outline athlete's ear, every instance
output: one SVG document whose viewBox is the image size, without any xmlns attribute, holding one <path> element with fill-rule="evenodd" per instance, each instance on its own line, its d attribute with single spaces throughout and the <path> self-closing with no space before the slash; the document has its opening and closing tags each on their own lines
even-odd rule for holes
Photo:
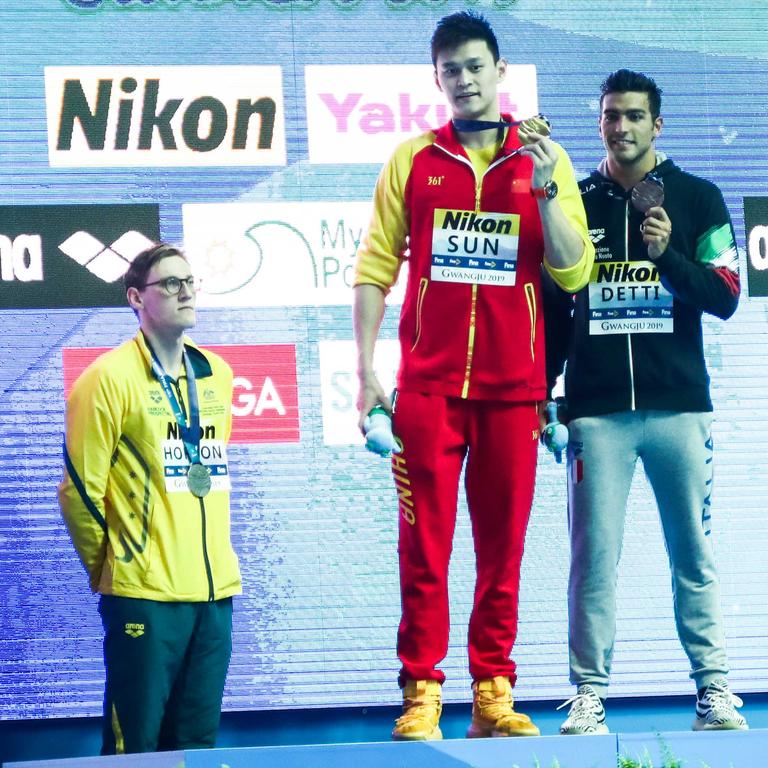
<svg viewBox="0 0 768 768">
<path fill-rule="evenodd" d="M 501 57 L 498 61 L 496 65 L 497 68 L 498 82 L 502 82 L 505 78 L 507 73 L 507 68 L 508 64 L 505 58 Z"/>
<path fill-rule="evenodd" d="M 136 287 L 132 286 L 127 289 L 126 294 L 127 300 L 129 305 L 132 309 L 137 310 L 143 308 L 143 301 L 141 295 L 139 291 Z"/>
<path fill-rule="evenodd" d="M 434 81 L 438 89 L 442 92 L 443 90 L 440 84 L 437 71 L 435 68 L 433 71 Z"/>
<path fill-rule="evenodd" d="M 654 120 L 654 138 L 658 138 L 662 131 L 663 125 L 663 118 L 660 116 Z"/>
</svg>

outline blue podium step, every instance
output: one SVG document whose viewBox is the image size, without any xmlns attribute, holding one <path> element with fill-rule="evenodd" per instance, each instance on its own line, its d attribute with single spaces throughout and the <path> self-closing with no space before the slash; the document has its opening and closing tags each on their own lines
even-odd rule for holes
<svg viewBox="0 0 768 768">
<path fill-rule="evenodd" d="M 768 768 L 768 730 L 753 730 L 749 731 L 714 732 L 674 732 L 659 734 L 618 734 L 618 754 L 633 759 L 642 766 L 646 764 L 659 768 L 681 761 L 681 768 Z"/>
<path fill-rule="evenodd" d="M 637 768 L 668 768 L 681 765 L 687 768 L 762 768 L 768 765 L 768 729 L 743 732 L 729 732 L 638 734 L 615 734 L 587 737 L 546 736 L 537 738 L 468 740 L 452 739 L 436 742 L 396 743 L 392 742 L 301 746 L 247 747 L 120 756 L 5 763 L 6 768 L 271 768 L 457 768 L 616 768 L 619 756 L 633 761 Z"/>
</svg>

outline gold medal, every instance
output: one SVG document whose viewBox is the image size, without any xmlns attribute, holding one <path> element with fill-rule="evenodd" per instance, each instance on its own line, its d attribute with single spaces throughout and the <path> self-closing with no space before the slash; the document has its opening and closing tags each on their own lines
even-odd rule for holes
<svg viewBox="0 0 768 768">
<path fill-rule="evenodd" d="M 547 118 L 540 114 L 522 121 L 517 129 L 518 137 L 524 146 L 533 142 L 533 138 L 530 135 L 530 131 L 548 138 L 551 134 L 551 126 Z"/>
</svg>

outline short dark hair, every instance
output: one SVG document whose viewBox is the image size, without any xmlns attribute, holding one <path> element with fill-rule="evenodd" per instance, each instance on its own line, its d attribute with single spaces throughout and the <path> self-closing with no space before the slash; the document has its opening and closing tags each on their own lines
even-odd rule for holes
<svg viewBox="0 0 768 768">
<path fill-rule="evenodd" d="M 436 65 L 437 57 L 440 52 L 454 49 L 466 42 L 473 40 L 484 40 L 493 55 L 494 63 L 498 62 L 500 57 L 497 39 L 487 19 L 481 14 L 472 10 L 468 10 L 447 15 L 439 20 L 436 27 L 431 40 L 431 52 L 433 65 Z"/>
<path fill-rule="evenodd" d="M 161 242 L 153 245 L 138 254 L 132 262 L 123 278 L 124 285 L 126 289 L 133 287 L 142 290 L 146 284 L 147 277 L 153 266 L 164 258 L 178 256 L 186 260 L 185 254 L 177 247 L 167 243 Z"/>
<path fill-rule="evenodd" d="M 654 120 L 660 116 L 662 91 L 653 79 L 643 73 L 625 69 L 620 69 L 607 76 L 601 86 L 601 95 L 600 102 L 601 110 L 605 95 L 612 93 L 638 92 L 647 93 L 651 115 Z"/>
</svg>

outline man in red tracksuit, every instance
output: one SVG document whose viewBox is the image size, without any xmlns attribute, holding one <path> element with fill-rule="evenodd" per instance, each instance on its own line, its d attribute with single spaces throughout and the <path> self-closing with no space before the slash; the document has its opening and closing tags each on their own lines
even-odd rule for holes
<svg viewBox="0 0 768 768">
<path fill-rule="evenodd" d="M 398 636 L 404 714 L 396 722 L 393 739 L 440 739 L 441 687 L 445 675 L 436 667 L 447 653 L 449 629 L 447 581 L 461 469 L 466 459 L 466 489 L 476 552 L 477 580 L 469 633 L 469 661 L 473 684 L 473 717 L 468 736 L 537 735 L 539 731 L 527 716 L 514 711 L 511 690 L 517 676 L 510 656 L 516 635 L 519 576 L 525 533 L 533 496 L 539 422 L 537 404 L 545 395 L 544 355 L 540 289 L 542 263 L 562 289 L 574 291 L 587 283 L 595 251 L 587 236 L 584 210 L 569 159 L 563 149 L 540 132 L 542 124 L 509 129 L 510 116 L 499 113 L 497 87 L 507 72 L 494 33 L 483 16 L 470 11 L 448 15 L 439 22 L 431 41 L 436 83 L 451 105 L 453 120 L 441 128 L 402 143 L 383 169 L 376 187 L 372 223 L 357 255 L 353 320 L 358 351 L 360 424 L 375 404 L 393 412 L 393 427 L 403 449 L 392 461 L 400 503 L 399 543 L 402 613 Z M 406 257 L 410 268 L 400 322 L 401 359 L 395 409 L 373 373 L 373 353 L 386 298 Z"/>
</svg>

